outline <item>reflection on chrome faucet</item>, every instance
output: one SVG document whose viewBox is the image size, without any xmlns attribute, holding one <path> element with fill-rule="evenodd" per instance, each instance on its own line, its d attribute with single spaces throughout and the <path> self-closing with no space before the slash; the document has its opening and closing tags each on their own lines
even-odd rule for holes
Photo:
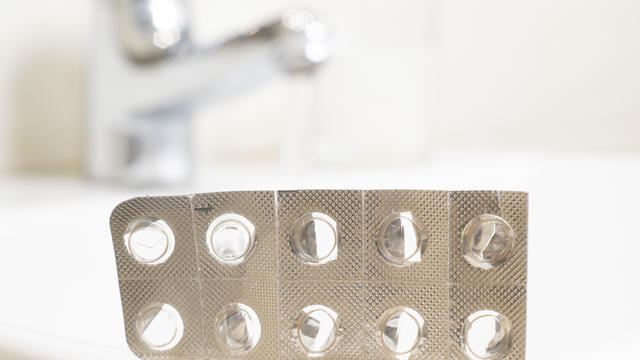
<svg viewBox="0 0 640 360">
<path fill-rule="evenodd" d="M 327 57 L 327 40 L 325 26 L 306 10 L 288 10 L 277 20 L 225 41 L 207 46 L 198 45 L 189 39 L 189 17 L 183 0 L 99 0 L 97 5 L 99 12 L 90 80 L 89 135 L 87 167 L 91 177 L 135 184 L 157 184 L 178 183 L 187 179 L 193 166 L 189 127 L 192 109 L 198 102 L 228 96 L 277 74 L 312 70 Z"/>
</svg>

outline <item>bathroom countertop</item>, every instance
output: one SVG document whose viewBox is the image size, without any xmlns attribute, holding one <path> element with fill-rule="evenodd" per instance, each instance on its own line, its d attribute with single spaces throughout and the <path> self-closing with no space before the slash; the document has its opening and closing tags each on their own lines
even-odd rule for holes
<svg viewBox="0 0 640 360">
<path fill-rule="evenodd" d="M 640 342 L 640 313 L 636 311 L 640 296 L 636 255 L 640 253 L 637 229 L 640 199 L 640 156 L 560 154 L 481 154 L 472 157 L 454 154 L 433 156 L 429 165 L 383 170 L 314 171 L 307 169 L 282 169 L 237 167 L 219 169 L 198 176 L 199 181 L 187 186 L 146 191 L 77 179 L 16 176 L 0 177 L 0 237 L 3 247 L 0 253 L 0 283 L 2 287 L 0 326 L 0 359 L 32 360 L 47 359 L 135 359 L 126 346 L 115 264 L 108 225 L 109 213 L 118 202 L 135 195 L 183 193 L 243 189 L 348 188 L 491 189 L 529 191 L 530 203 L 527 354 L 530 359 L 565 359 L 638 358 L 640 351 L 632 345 Z"/>
</svg>

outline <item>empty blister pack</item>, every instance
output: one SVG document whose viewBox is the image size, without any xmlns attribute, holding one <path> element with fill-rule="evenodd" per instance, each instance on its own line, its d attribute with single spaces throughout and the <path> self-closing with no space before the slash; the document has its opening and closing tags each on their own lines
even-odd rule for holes
<svg viewBox="0 0 640 360">
<path fill-rule="evenodd" d="M 521 192 L 386 190 L 305 190 L 224 192 L 185 196 L 133 198 L 118 205 L 111 216 L 111 228 L 116 256 L 127 339 L 133 353 L 144 359 L 446 359 L 524 359 L 526 300 L 527 194 Z"/>
</svg>

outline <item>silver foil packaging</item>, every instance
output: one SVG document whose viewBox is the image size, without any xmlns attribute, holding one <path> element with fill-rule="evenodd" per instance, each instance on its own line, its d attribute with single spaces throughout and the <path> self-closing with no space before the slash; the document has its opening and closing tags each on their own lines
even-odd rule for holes
<svg viewBox="0 0 640 360">
<path fill-rule="evenodd" d="M 111 226 L 119 278 L 127 340 L 133 352 L 143 359 L 466 359 L 476 360 L 525 359 L 527 244 L 527 193 L 496 191 L 343 190 L 223 192 L 169 197 L 139 197 L 120 203 L 112 213 Z"/>
</svg>

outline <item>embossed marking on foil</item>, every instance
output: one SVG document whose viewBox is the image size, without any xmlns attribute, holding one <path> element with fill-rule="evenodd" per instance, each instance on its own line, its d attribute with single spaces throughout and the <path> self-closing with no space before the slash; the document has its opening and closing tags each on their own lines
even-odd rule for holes
<svg viewBox="0 0 640 360">
<path fill-rule="evenodd" d="M 210 254 L 217 260 L 222 263 L 229 264 L 236 264 L 245 261 L 253 249 L 255 244 L 255 227 L 249 220 L 242 216 L 237 214 L 225 214 L 216 218 L 210 225 L 207 232 L 207 244 Z"/>
<path fill-rule="evenodd" d="M 462 248 L 465 259 L 473 266 L 484 269 L 490 269 L 499 266 L 509 258 L 516 235 L 510 225 L 503 219 L 497 216 L 488 214 L 483 214 L 471 220 L 464 228 L 462 234 Z"/>
<path fill-rule="evenodd" d="M 159 219 L 153 219 L 144 218 L 135 220 L 129 224 L 124 235 L 125 246 L 130 255 L 138 262 L 150 265 L 156 265 L 165 262 L 170 256 L 173 251 L 175 244 L 175 239 L 172 231 L 168 224 L 164 221 Z"/>
<path fill-rule="evenodd" d="M 323 355 L 331 349 L 336 343 L 340 334 L 340 330 L 338 320 L 338 314 L 332 309 L 322 305 L 311 305 L 302 309 L 298 317 L 293 330 L 294 337 L 298 342 L 304 352 L 310 357 L 318 357 Z"/>
<path fill-rule="evenodd" d="M 407 266 L 420 261 L 422 256 L 422 251 L 426 237 L 425 231 L 423 227 L 413 216 L 410 212 L 393 213 L 384 219 L 380 225 L 377 237 L 377 245 L 379 253 L 386 262 L 396 266 Z"/>
<path fill-rule="evenodd" d="M 314 212 L 300 218 L 295 222 L 292 235 L 290 242 L 294 253 L 299 259 L 306 263 L 314 265 L 327 263 L 336 259 L 338 255 L 339 236 L 337 224 L 332 218 L 325 214 Z"/>
<path fill-rule="evenodd" d="M 141 339 L 150 349 L 158 351 L 165 351 L 174 347 L 181 341 L 183 334 L 183 322 L 181 317 L 177 310 L 169 304 L 153 303 L 144 307 L 139 313 L 136 322 L 136 327 L 138 335 Z"/>
<path fill-rule="evenodd" d="M 217 335 L 220 342 L 230 353 L 242 353 L 247 352 L 254 348 L 260 340 L 261 332 L 261 326 L 259 318 L 253 309 L 246 305 L 238 303 L 233 303 L 222 308 L 219 313 L 217 324 Z"/>
<path fill-rule="evenodd" d="M 507 356 L 511 348 L 512 340 L 511 322 L 508 318 L 501 314 L 490 310 L 484 310 L 473 313 L 466 319 L 463 331 L 463 345 L 467 358 L 474 360 L 500 360 Z"/>
</svg>

